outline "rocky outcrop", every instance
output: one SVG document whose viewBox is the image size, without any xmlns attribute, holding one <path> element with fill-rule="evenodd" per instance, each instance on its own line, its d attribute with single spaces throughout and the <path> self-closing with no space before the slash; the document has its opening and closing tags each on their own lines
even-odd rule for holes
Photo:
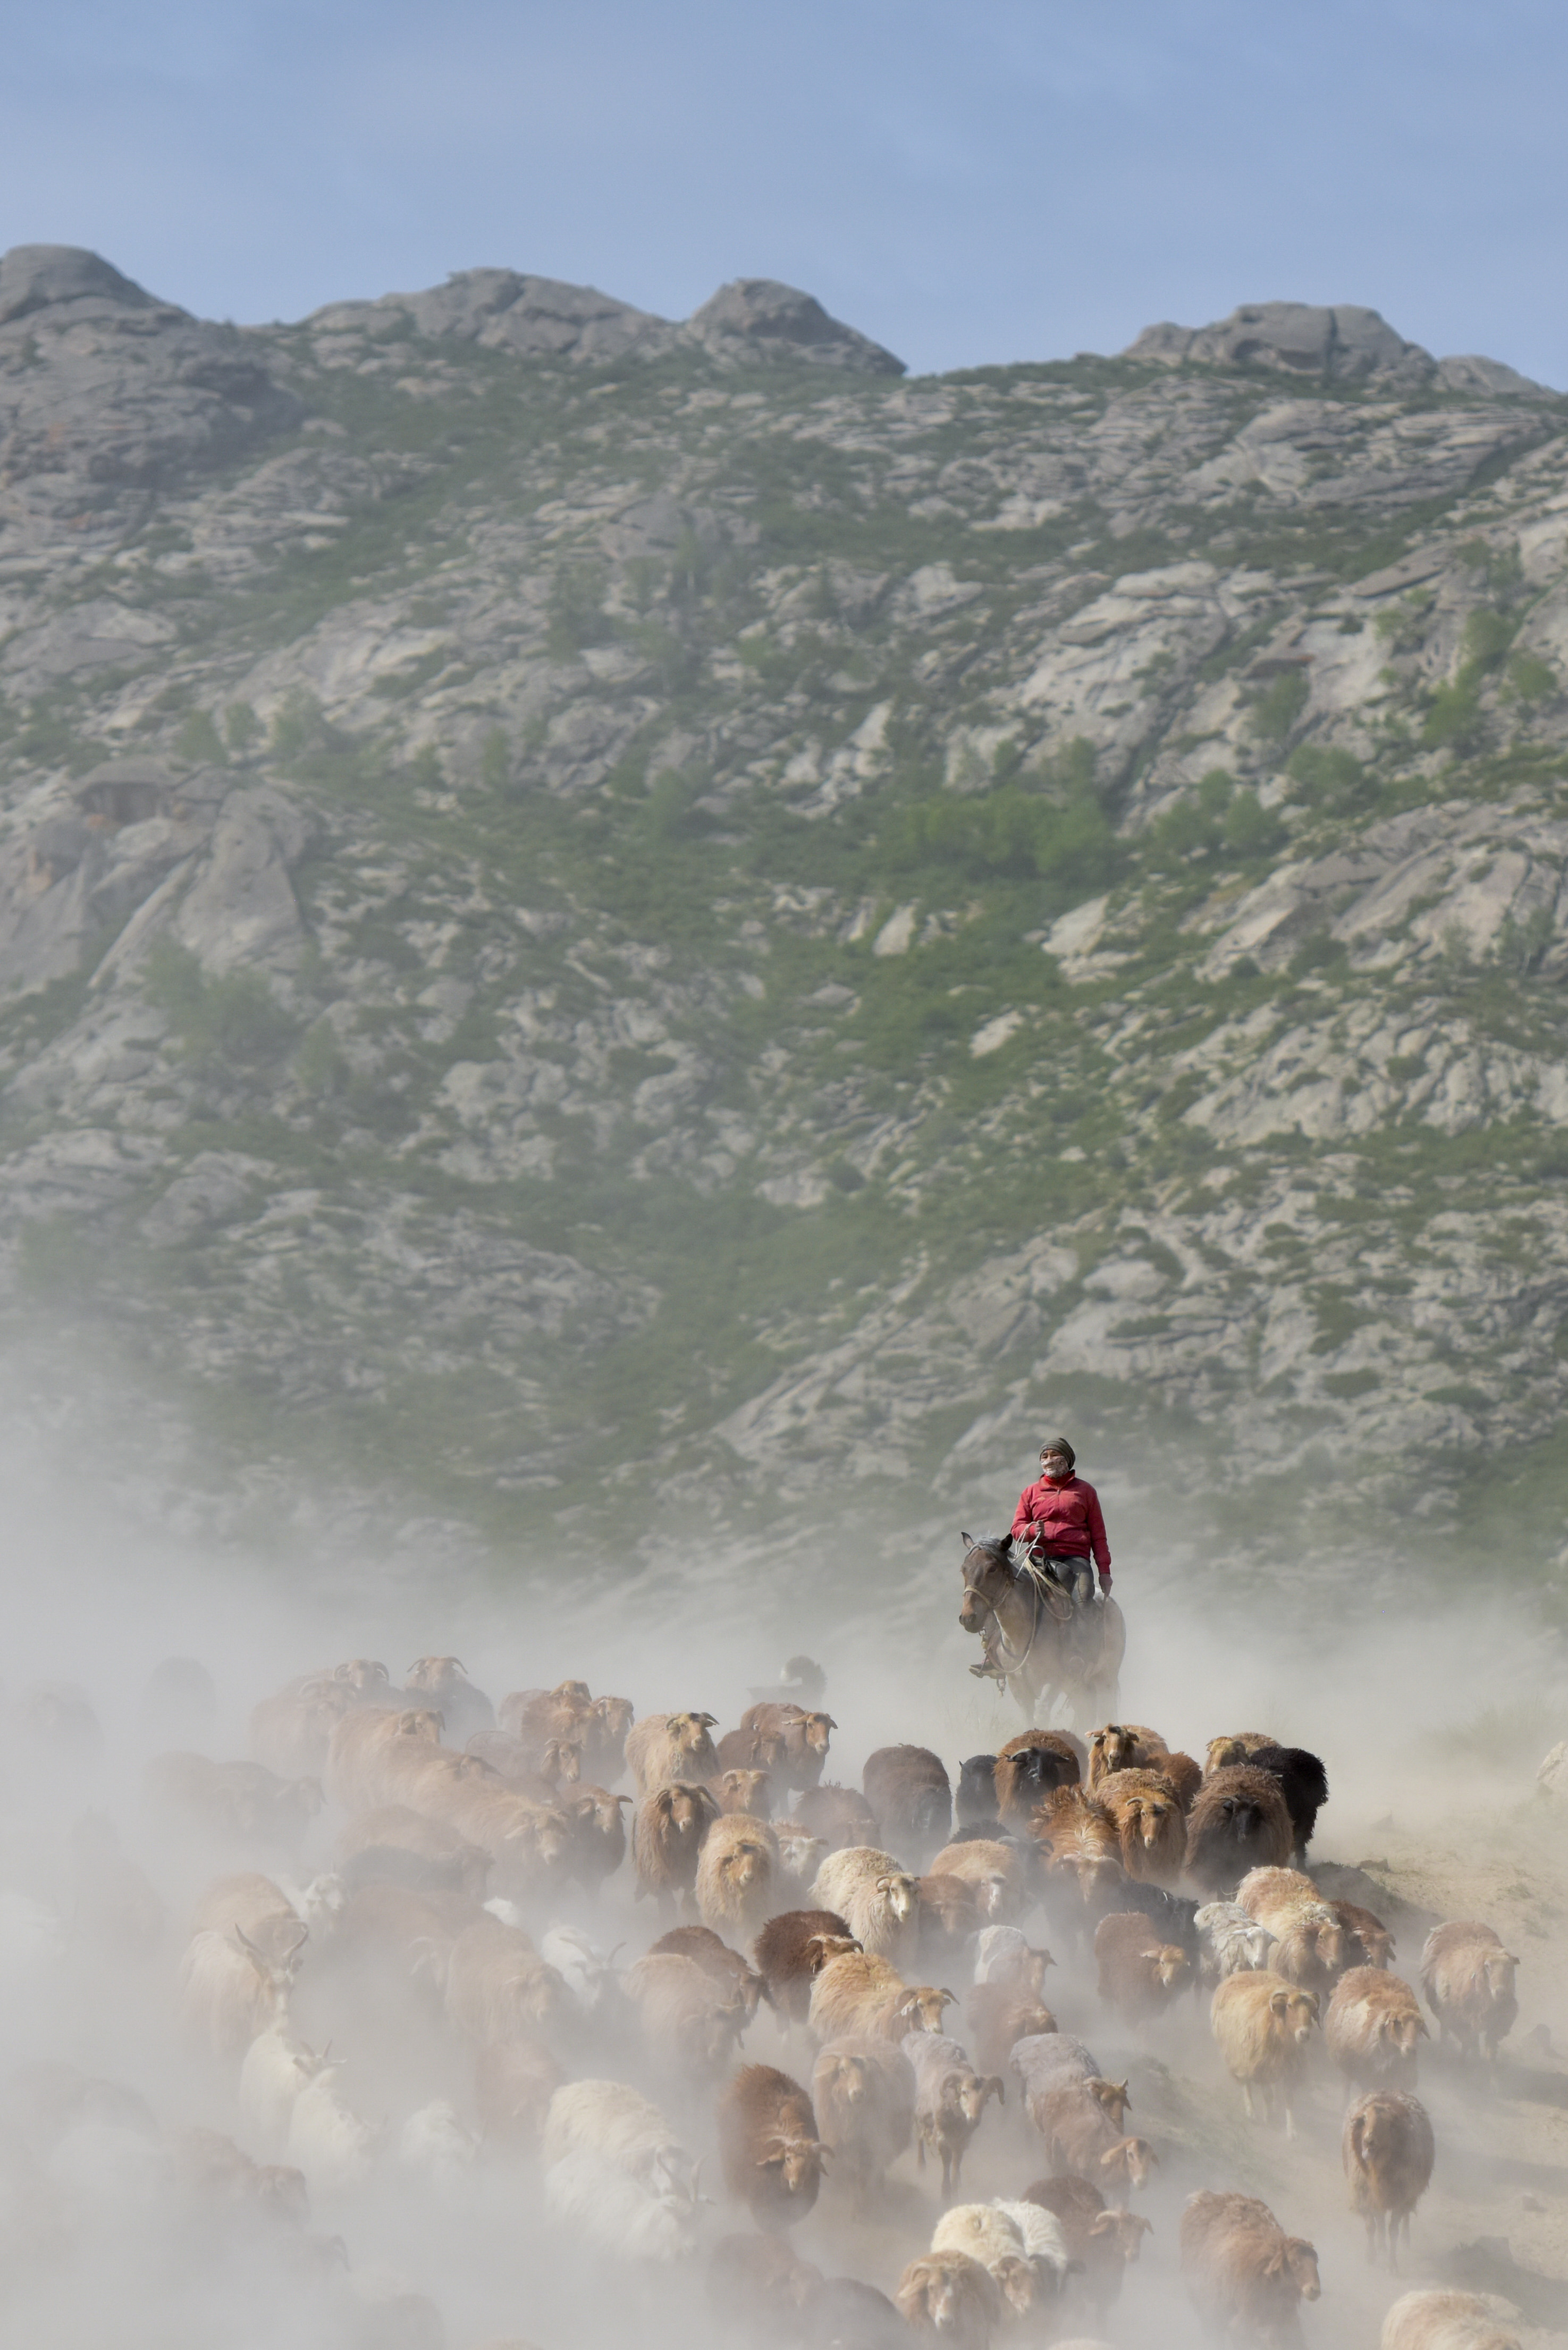
<svg viewBox="0 0 1568 2350">
<path fill-rule="evenodd" d="M 892 376 L 903 375 L 905 364 L 882 346 L 830 317 L 815 297 L 771 279 L 739 279 L 724 286 L 684 324 L 683 335 L 718 359 L 745 364 L 770 359 L 799 359 L 857 372 Z"/>
<path fill-rule="evenodd" d="M 1429 353 L 1401 337 L 1376 310 L 1356 306 L 1328 307 L 1278 301 L 1241 307 L 1225 319 L 1194 330 L 1165 322 L 1145 329 L 1123 355 L 1130 359 L 1172 365 L 1187 362 L 1226 368 L 1259 368 L 1329 381 L 1355 382 L 1372 380 L 1417 390 L 1433 378 L 1438 365 Z"/>
</svg>

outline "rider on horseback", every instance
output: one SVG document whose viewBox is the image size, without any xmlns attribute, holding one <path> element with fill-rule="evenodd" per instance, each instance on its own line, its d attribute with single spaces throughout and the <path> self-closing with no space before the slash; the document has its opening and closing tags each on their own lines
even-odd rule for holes
<svg viewBox="0 0 1568 2350">
<path fill-rule="evenodd" d="M 1080 1610 L 1096 1596 L 1091 1562 L 1098 1570 L 1100 1598 L 1111 1590 L 1110 1555 L 1100 1505 L 1095 1487 L 1075 1474 L 1075 1453 L 1066 1439 L 1059 1437 L 1044 1443 L 1040 1451 L 1041 1477 L 1022 1493 L 1011 1530 L 1013 1543 L 1072 1595 Z"/>
</svg>

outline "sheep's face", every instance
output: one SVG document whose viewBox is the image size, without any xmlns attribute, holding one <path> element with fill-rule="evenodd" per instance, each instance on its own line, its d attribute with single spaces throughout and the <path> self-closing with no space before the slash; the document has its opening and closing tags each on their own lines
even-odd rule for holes
<svg viewBox="0 0 1568 2350">
<path fill-rule="evenodd" d="M 1158 1981 L 1162 1988 L 1171 1990 L 1184 1984 L 1190 1977 L 1190 1962 L 1186 1952 L 1178 1946 L 1163 1946 L 1155 1955 L 1155 1969 Z"/>
<path fill-rule="evenodd" d="M 680 1752 L 689 1754 L 700 1752 L 710 1744 L 706 1731 L 713 1725 L 715 1718 L 709 1715 L 687 1712 L 671 1715 L 667 1722 L 667 1735 Z"/>
<path fill-rule="evenodd" d="M 1140 2137 L 1129 2137 L 1122 2139 L 1102 2157 L 1100 2167 L 1109 2180 L 1120 2180 L 1129 2186 L 1141 2189 L 1148 2180 L 1159 2160 L 1147 2142 Z"/>
<path fill-rule="evenodd" d="M 758 2167 L 792 2196 L 815 2192 L 822 2178 L 827 2149 L 817 2140 L 794 2139 L 773 2143 L 758 2159 Z"/>
<path fill-rule="evenodd" d="M 907 1923 L 914 1915 L 919 1902 L 915 1879 L 907 1874 L 887 1875 L 877 1878 L 876 1888 L 889 1917 L 897 1923 Z"/>
<path fill-rule="evenodd" d="M 1500 1953 L 1484 1960 L 1481 1971 L 1485 1988 L 1491 2000 L 1499 2004 L 1515 2000 L 1515 1978 L 1519 1960 L 1511 1954 Z"/>
<path fill-rule="evenodd" d="M 1311 2302 L 1319 2298 L 1321 2290 L 1315 2248 L 1304 2240 L 1292 2238 L 1287 2240 L 1282 2253 L 1282 2272 L 1294 2284 L 1300 2299 Z"/>
<path fill-rule="evenodd" d="M 1043 2280 L 1033 2262 L 1019 2255 L 1008 2254 L 996 2262 L 992 2272 L 1008 2307 L 1017 2316 L 1026 2315 L 1045 2296 Z"/>
<path fill-rule="evenodd" d="M 858 2106 L 866 2102 L 870 2092 L 865 2059 L 841 2056 L 833 2060 L 824 2074 L 824 2087 L 827 2094 L 846 2106 Z"/>
<path fill-rule="evenodd" d="M 334 1679 L 355 1691 L 365 1692 L 389 1687 L 389 1675 L 386 1665 L 371 1659 L 356 1659 L 345 1661 L 335 1669 Z"/>
<path fill-rule="evenodd" d="M 746 1842 L 736 1846 L 722 1863 L 722 1873 L 728 1885 L 737 1892 L 744 1892 L 766 1877 L 767 1856 L 755 1843 Z"/>
<path fill-rule="evenodd" d="M 767 1800 L 768 1775 L 765 1770 L 735 1768 L 723 1773 L 717 1784 L 722 1804 L 726 1812 L 760 1814 Z"/>
<path fill-rule="evenodd" d="M 829 1750 L 831 1731 L 837 1726 L 832 1718 L 824 1712 L 813 1712 L 804 1716 L 801 1726 L 804 1744 L 807 1752 L 825 1760 Z"/>
<path fill-rule="evenodd" d="M 1426 2028 L 1418 2014 L 1412 2012 L 1397 2013 L 1386 2018 L 1382 2029 L 1382 2035 L 1386 2047 L 1404 2059 L 1414 2060 L 1417 2056 L 1419 2040 L 1426 2035 Z"/>
<path fill-rule="evenodd" d="M 1231 1737 L 1221 1737 L 1210 1742 L 1206 1751 L 1206 1764 L 1209 1772 L 1244 1762 L 1247 1758 L 1245 1748 L 1240 1740 Z"/>
<path fill-rule="evenodd" d="M 961 2085 L 958 2097 L 959 2107 L 965 2122 L 972 2128 L 978 2126 L 987 2102 L 993 2095 L 999 2104 L 1003 2103 L 1003 2086 L 999 2077 L 970 2075 Z"/>
<path fill-rule="evenodd" d="M 1120 2126 L 1130 2103 L 1127 2082 L 1116 2083 L 1107 2079 L 1096 2078 L 1085 2083 L 1090 2094 L 1102 2107 L 1115 2126 Z"/>
<path fill-rule="evenodd" d="M 1139 2259 L 1143 2234 L 1152 2231 L 1152 2224 L 1143 2217 L 1117 2208 L 1099 2211 L 1095 2217 L 1088 2230 L 1091 2237 L 1108 2241 L 1126 2265 L 1135 2264 Z"/>
<path fill-rule="evenodd" d="M 406 1686 L 422 1690 L 435 1692 L 449 1690 L 466 1682 L 466 1676 L 458 1659 L 453 1657 L 428 1657 L 417 1660 L 409 1669 L 406 1679 Z"/>
<path fill-rule="evenodd" d="M 1175 1808 L 1162 1798 L 1144 1796 L 1135 1799 L 1128 1808 L 1128 1816 L 1135 1835 L 1147 1851 L 1156 1848 L 1168 1831 L 1168 1825 Z"/>
<path fill-rule="evenodd" d="M 1285 2036 L 1300 2045 L 1305 2044 L 1318 2018 L 1318 2002 L 1314 1994 L 1298 1991 L 1289 1992 L 1279 1991 L 1272 1994 L 1270 2002 L 1271 2012 L 1278 2028 Z"/>
<path fill-rule="evenodd" d="M 440 1712 L 433 1708 L 409 1709 L 394 1718 L 392 1735 L 397 1738 L 409 1739 L 439 1744 L 443 1725 Z"/>
<path fill-rule="evenodd" d="M 943 2030 L 942 2015 L 945 2006 L 953 2002 L 954 1995 L 949 1991 L 922 1986 L 908 1992 L 898 2003 L 898 2014 L 906 2031 L 918 2031 L 939 2035 Z"/>
</svg>

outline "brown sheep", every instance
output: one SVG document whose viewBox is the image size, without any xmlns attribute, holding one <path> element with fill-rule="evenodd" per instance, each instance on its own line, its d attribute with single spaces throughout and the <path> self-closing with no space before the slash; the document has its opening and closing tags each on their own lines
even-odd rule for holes
<svg viewBox="0 0 1568 2350">
<path fill-rule="evenodd" d="M 796 2223 L 815 2207 L 828 2151 L 820 2137 L 810 2095 L 790 2076 L 769 2065 L 753 2064 L 743 2068 L 721 2090 L 716 2107 L 722 2173 L 729 2194 L 745 2204 L 762 2232 L 774 2233 Z"/>
<path fill-rule="evenodd" d="M 772 1774 L 784 1763 L 787 1752 L 787 1743 L 781 1731 L 735 1729 L 725 1732 L 714 1744 L 721 1773 L 735 1769 L 751 1769 Z"/>
<path fill-rule="evenodd" d="M 1389 1967 L 1397 1954 L 1396 1936 L 1368 1909 L 1342 1898 L 1328 1903 L 1343 1932 L 1346 1965 L 1361 1964 L 1382 1969 Z"/>
<path fill-rule="evenodd" d="M 962 2158 L 981 2122 L 986 2103 L 993 2096 L 999 2106 L 1005 2102 L 1004 2085 L 1000 2075 L 980 2075 L 961 2045 L 945 2034 L 911 2033 L 903 2044 L 915 2081 L 915 2131 L 918 2167 L 923 2168 L 929 2152 L 940 2163 L 943 2197 L 956 2190 L 961 2181 Z"/>
<path fill-rule="evenodd" d="M 1482 2300 L 1465 2292 L 1427 2288 L 1407 2293 L 1393 2305 L 1385 2318 L 1379 2350 L 1521 2350 L 1519 2337 L 1510 2325 L 1497 2324 Z"/>
<path fill-rule="evenodd" d="M 640 1797 L 646 1798 L 666 1785 L 710 1781 L 721 1768 L 709 1731 L 716 1719 L 710 1714 L 687 1711 L 646 1716 L 632 1727 L 625 1742 L 625 1762 Z"/>
<path fill-rule="evenodd" d="M 585 1774 L 598 1783 L 611 1785 L 624 1767 L 626 1742 L 636 1719 L 631 1701 L 604 1692 L 591 1700 L 587 1713 L 579 1721 L 577 1732 L 582 1743 Z"/>
<path fill-rule="evenodd" d="M 557 2034 L 575 2014 L 573 1997 L 560 1973 L 539 1958 L 527 1935 L 486 1914 L 459 1934 L 452 1944 L 446 1970 L 445 2005 L 450 2022 L 474 2044 L 484 2045 L 524 2033 Z"/>
<path fill-rule="evenodd" d="M 515 2034 L 500 2043 L 482 2047 L 476 2059 L 474 2079 L 476 2107 L 485 2146 L 510 2152 L 533 2153 L 538 2147 L 551 2098 L 566 2078 L 560 2063 L 538 2037 Z"/>
<path fill-rule="evenodd" d="M 927 2252 L 906 2266 L 893 2298 L 899 2314 L 918 2335 L 940 2342 L 946 2350 L 988 2350 L 992 2328 L 1001 2324 L 1003 2313 L 1002 2294 L 995 2281 L 982 2265 L 961 2251 Z"/>
<path fill-rule="evenodd" d="M 1158 1771 L 1175 1787 L 1184 1815 L 1189 1814 L 1203 1777 L 1203 1768 L 1192 1756 L 1179 1750 L 1172 1750 L 1158 1759 Z"/>
<path fill-rule="evenodd" d="M 868 2034 L 897 2041 L 908 2031 L 940 2032 L 942 2010 L 955 1999 L 951 1991 L 907 1985 L 888 1960 L 874 1952 L 852 1951 L 831 1959 L 822 1967 L 813 1984 L 808 2012 L 809 2028 L 821 2041 L 849 2034 Z"/>
<path fill-rule="evenodd" d="M 765 1990 L 763 1978 L 751 1967 L 741 1954 L 726 1945 L 717 1933 L 705 1925 L 687 1925 L 671 1929 L 649 1946 L 649 1957 L 673 1952 L 691 1959 L 732 1998 L 741 2002 L 747 2024 L 754 2019 Z"/>
<path fill-rule="evenodd" d="M 948 1845 L 931 1859 L 930 1875 L 951 1874 L 972 1887 L 984 1923 L 1013 1923 L 1029 1905 L 1030 1890 L 1024 1876 L 1023 1853 L 1012 1844 L 978 1838 Z"/>
<path fill-rule="evenodd" d="M 1318 1998 L 1265 1969 L 1235 1973 L 1218 1984 L 1210 2008 L 1211 2032 L 1229 2071 L 1242 2087 L 1247 2116 L 1255 2117 L 1253 2092 L 1259 2090 L 1270 2113 L 1277 2101 L 1282 2111 L 1287 2137 L 1294 2137 L 1293 2096 L 1307 2059 L 1312 2032 L 1318 2022 Z"/>
<path fill-rule="evenodd" d="M 1340 1920 L 1310 1877 L 1288 1866 L 1263 1866 L 1252 1869 L 1236 1888 L 1237 1904 L 1277 1938 L 1269 1957 L 1270 1968 L 1302 1987 L 1324 1995 L 1331 1991 L 1345 1965 L 1345 1934 Z"/>
<path fill-rule="evenodd" d="M 1320 2291 L 1315 2249 L 1303 2239 L 1288 2237 L 1266 2205 L 1244 2195 L 1202 2190 L 1188 2198 L 1179 2229 L 1181 2264 L 1194 2305 L 1204 2320 L 1227 2334 L 1240 2333 L 1275 2350 L 1300 2344 L 1299 2303 L 1318 2299 Z"/>
<path fill-rule="evenodd" d="M 1124 2134 L 1123 2126 L 1128 2103 L 1126 2084 L 1096 2079 L 1047 2089 L 1030 2097 L 1029 2110 L 1054 2168 L 1092 2178 L 1096 2185 L 1143 2186 L 1158 2161 L 1145 2139 Z"/>
<path fill-rule="evenodd" d="M 778 1890 L 778 1852 L 772 1830 L 765 1821 L 742 1814 L 722 1815 L 711 1822 L 701 1846 L 694 1890 L 701 1922 L 736 1942 L 749 1942 L 780 1905 Z"/>
<path fill-rule="evenodd" d="M 1455 1921 L 1437 1926 L 1427 1938 L 1420 1962 L 1420 1981 L 1442 2039 L 1451 2036 L 1463 2055 L 1483 2054 L 1488 2064 L 1495 2064 L 1499 2046 L 1517 2020 L 1516 1973 L 1520 1961 L 1507 1951 L 1493 1929 L 1477 1921 Z"/>
<path fill-rule="evenodd" d="M 1036 1811 L 1031 1826 L 1044 1872 L 1046 1907 L 1054 1920 L 1075 1936 L 1115 1904 L 1115 1891 L 1125 1880 L 1117 1826 L 1105 1804 L 1075 1787 L 1055 1791 Z"/>
<path fill-rule="evenodd" d="M 149 1806 L 176 1826 L 228 1851 L 294 1856 L 311 1820 L 322 1810 L 325 1799 L 320 1783 L 313 1778 L 284 1779 L 260 1763 L 248 1762 L 218 1762 L 200 1754 L 178 1752 L 151 1757 L 143 1772 L 143 1788 Z"/>
<path fill-rule="evenodd" d="M 587 1717 L 591 1703 L 587 1684 L 578 1680 L 566 1680 L 550 1690 L 533 1689 L 507 1693 L 495 1711 L 499 1728 L 526 1743 L 537 1743 L 553 1735 L 567 1734 Z"/>
<path fill-rule="evenodd" d="M 284 1690 L 260 1701 L 251 1711 L 248 1740 L 252 1757 L 283 1777 L 323 1777 L 333 1727 L 353 1703 L 352 1694 L 342 1684 L 325 1677 Z"/>
<path fill-rule="evenodd" d="M 351 1708 L 335 1724 L 330 1736 L 325 1784 L 328 1794 L 345 1812 L 373 1808 L 399 1801 L 402 1756 L 397 1752 L 387 1758 L 387 1750 L 409 1741 L 431 1749 L 441 1744 L 441 1716 L 432 1708 L 410 1708 L 399 1711 L 362 1708 Z"/>
<path fill-rule="evenodd" d="M 1043 1797 L 1057 1787 L 1082 1783 L 1087 1770 L 1087 1749 L 1082 1739 L 1067 1731 L 1031 1728 L 1004 1742 L 994 1759 L 992 1779 L 999 1812 L 1011 1822 L 1025 1822 Z"/>
<path fill-rule="evenodd" d="M 453 1743 L 463 1743 L 473 1732 L 494 1726 L 494 1709 L 489 1698 L 472 1682 L 459 1659 L 448 1656 L 431 1656 L 421 1658 L 410 1667 L 404 1679 L 407 1691 L 441 1713 L 446 1734 Z"/>
<path fill-rule="evenodd" d="M 1107 2207 L 1096 2185 L 1071 2174 L 1034 2181 L 1023 2190 L 1023 2199 L 1054 2214 L 1061 2224 L 1070 2259 L 1082 2266 L 1084 2293 L 1101 2323 L 1121 2291 L 1126 2269 L 1138 2261 L 1143 2235 L 1152 2232 L 1152 2222 L 1118 2206 Z"/>
<path fill-rule="evenodd" d="M 877 1818 L 880 1840 L 919 1856 L 945 1844 L 951 1826 L 952 1803 L 950 1777 L 939 1756 L 925 1747 L 903 1744 L 877 1749 L 867 1759 L 862 1776 L 863 1792 Z"/>
<path fill-rule="evenodd" d="M 1172 1887 L 1179 1881 L 1186 1856 L 1187 1830 L 1180 1800 L 1171 1781 L 1154 1770 L 1128 1768 L 1106 1775 L 1096 1792 L 1116 1826 L 1123 1867 L 1131 1878 Z"/>
<path fill-rule="evenodd" d="M 524 1742 L 506 1731 L 492 1728 L 475 1731 L 465 1742 L 463 1751 L 479 1758 L 510 1787 L 538 1800 L 551 1800 L 561 1775 L 559 1752 L 554 1756 L 557 1774 L 547 1779 L 539 1767 L 544 1752 L 536 1742 Z M 551 1741 L 549 1746 L 558 1750 L 561 1741 Z"/>
<path fill-rule="evenodd" d="M 755 1964 L 765 1986 L 765 1994 L 782 2022 L 804 2025 L 807 2022 L 812 1988 L 823 1967 L 833 1958 L 861 1949 L 844 1918 L 825 1908 L 785 1911 L 768 1920 L 753 1946 Z"/>
<path fill-rule="evenodd" d="M 637 2011 L 648 2059 L 656 2071 L 682 2081 L 714 2079 L 724 2071 L 735 2054 L 747 2020 L 744 1999 L 716 1980 L 689 1956 L 661 1953 L 646 1955 L 628 1969 L 622 1981 L 626 1994 Z"/>
<path fill-rule="evenodd" d="M 822 2271 L 800 2257 L 783 2237 L 732 2234 L 715 2242 L 709 2259 L 706 2284 L 711 2310 L 731 2340 L 793 2342 L 799 2338 L 801 2314 L 823 2286 Z"/>
<path fill-rule="evenodd" d="M 632 1843 L 637 1881 L 636 1898 L 656 1897 L 666 1908 L 677 1893 L 691 1894 L 695 1887 L 702 1841 L 720 1814 L 711 1792 L 703 1784 L 676 1782 L 660 1789 L 638 1804 L 634 1814 Z"/>
<path fill-rule="evenodd" d="M 836 2189 L 847 2193 L 855 2211 L 863 2217 L 883 2188 L 886 2168 L 910 2145 L 914 2130 L 915 2075 L 903 2049 L 880 2037 L 849 2034 L 829 2040 L 819 2052 L 813 2073 L 813 2096 L 822 2137 L 832 2152 Z"/>
<path fill-rule="evenodd" d="M 773 1767 L 777 1784 L 805 1790 L 819 1783 L 829 1748 L 831 1731 L 838 1725 L 824 1711 L 809 1711 L 795 1704 L 763 1701 L 746 1709 L 740 1724 L 742 1731 L 781 1733 L 784 1742 L 784 1756 Z"/>
<path fill-rule="evenodd" d="M 971 1985 L 965 1998 L 965 2017 L 977 2065 L 982 2073 L 1001 2073 L 1014 2045 L 1022 2038 L 1056 2033 L 1056 2019 L 1033 1992 L 1010 1982 L 981 1981 Z"/>
<path fill-rule="evenodd" d="M 974 1938 L 985 1923 L 973 1886 L 949 1871 L 916 1878 L 916 1943 L 921 1963 L 934 1972 L 944 1972 L 960 1966 L 966 1959 Z"/>
<path fill-rule="evenodd" d="M 1105 1778 L 1126 1769 L 1159 1769 L 1168 1747 L 1160 1733 L 1141 1725 L 1111 1723 L 1095 1731 L 1087 1741 L 1086 1784 L 1090 1791 L 1097 1794 Z"/>
<path fill-rule="evenodd" d="M 726 1814 L 745 1814 L 760 1819 L 769 1819 L 773 1806 L 770 1777 L 766 1769 L 725 1767 L 711 1783 L 722 1813 Z"/>
<path fill-rule="evenodd" d="M 251 1872 L 219 1878 L 207 1887 L 198 1901 L 192 1919 L 191 1933 L 237 1931 L 244 1943 L 271 1963 L 281 1964 L 291 1960 L 307 1939 L 307 1924 L 276 1884 L 262 1874 Z"/>
<path fill-rule="evenodd" d="M 880 1833 L 876 1817 L 863 1794 L 831 1783 L 823 1783 L 799 1792 L 793 1808 L 793 1817 L 826 1846 L 829 1852 L 857 1846 L 876 1846 Z"/>
<path fill-rule="evenodd" d="M 1342 2158 L 1353 2208 L 1366 2221 L 1369 2261 L 1385 2257 L 1391 2273 L 1397 2273 L 1397 2251 L 1401 2228 L 1408 2248 L 1411 2214 L 1430 2180 L 1435 2157 L 1435 2143 L 1429 2116 L 1417 2097 L 1397 2090 L 1378 2089 L 1365 2094 L 1347 2109 L 1342 2134 Z"/>
<path fill-rule="evenodd" d="M 1100 1920 L 1094 1939 L 1098 1995 L 1106 2004 L 1129 2022 L 1136 2024 L 1163 2013 L 1179 1995 L 1191 1986 L 1194 1968 L 1187 1951 L 1162 1940 L 1158 1929 L 1141 1912 L 1111 1913 Z"/>
<path fill-rule="evenodd" d="M 511 1791 L 472 1755 L 437 1756 L 405 1785 L 406 1799 L 418 1808 L 429 1810 L 492 1855 L 492 1888 L 494 1894 L 525 1901 L 558 1887 L 571 1874 L 575 1851 L 574 1824 L 559 1806 L 540 1804 Z"/>
<path fill-rule="evenodd" d="M 1293 1830 L 1278 1781 L 1268 1773 L 1243 1763 L 1221 1767 L 1206 1777 L 1194 1801 L 1187 1824 L 1187 1867 L 1189 1877 L 1213 1898 L 1226 1896 L 1244 1874 L 1257 1866 L 1286 1865 L 1293 1848 Z"/>
<path fill-rule="evenodd" d="M 1336 1984 L 1324 2020 L 1324 2041 L 1331 2059 L 1349 2081 L 1361 2087 L 1414 2087 L 1417 2078 L 1420 2040 L 1429 2036 L 1413 1990 L 1402 1979 L 1386 1970 L 1363 1968 L 1349 1970 Z"/>
<path fill-rule="evenodd" d="M 1219 1769 L 1246 1763 L 1255 1752 L 1278 1745 L 1278 1742 L 1272 1733 L 1247 1731 L 1218 1737 L 1210 1741 L 1206 1749 L 1205 1771 L 1207 1775 Z"/>
</svg>

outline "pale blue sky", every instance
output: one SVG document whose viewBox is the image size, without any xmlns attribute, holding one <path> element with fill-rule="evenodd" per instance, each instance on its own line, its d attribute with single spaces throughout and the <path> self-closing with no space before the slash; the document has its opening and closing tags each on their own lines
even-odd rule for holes
<svg viewBox="0 0 1568 2350">
<path fill-rule="evenodd" d="M 89 244 L 156 291 L 210 317 L 294 317 L 327 300 L 439 283 L 452 269 L 493 263 L 585 282 L 670 316 L 684 316 L 727 277 L 770 275 L 803 286 L 921 369 L 1118 348 L 1157 317 L 1196 324 L 1269 296 L 1368 303 L 1436 352 L 1482 351 L 1567 386 L 1565 105 L 1568 13 L 1550 0 L 0 0 L 0 242 Z"/>
</svg>

